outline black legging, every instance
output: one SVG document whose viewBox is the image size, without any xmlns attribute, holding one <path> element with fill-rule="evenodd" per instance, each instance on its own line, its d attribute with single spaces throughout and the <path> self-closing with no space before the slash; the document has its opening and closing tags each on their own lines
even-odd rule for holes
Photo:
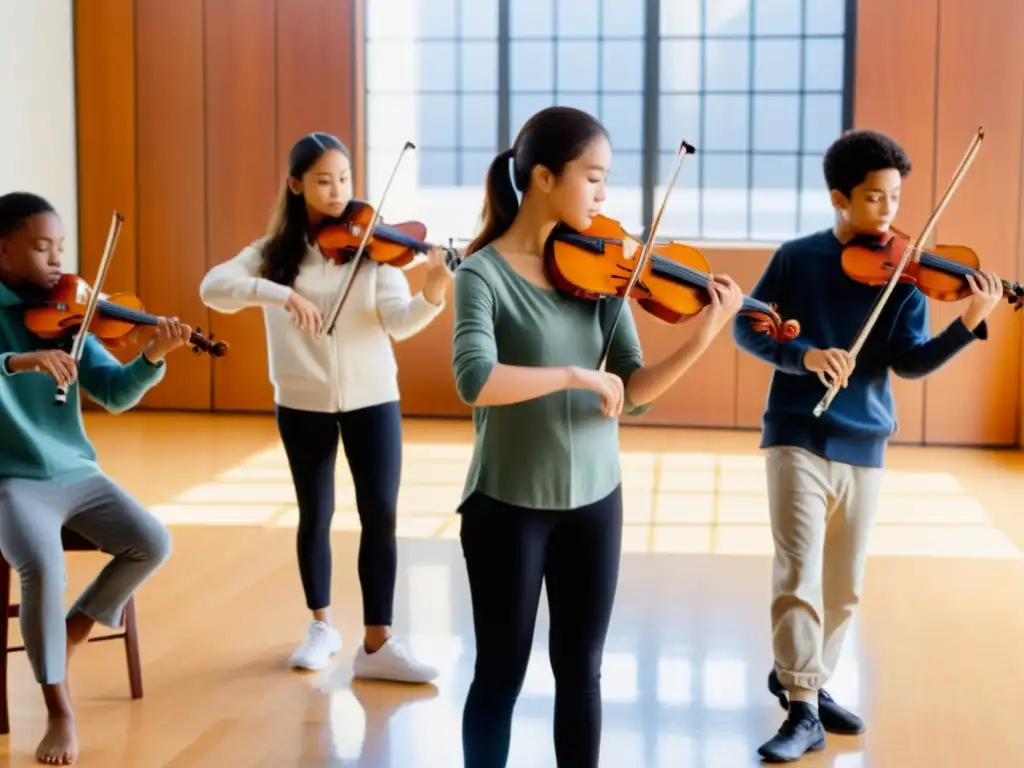
<svg viewBox="0 0 1024 768">
<path fill-rule="evenodd" d="M 298 563 L 307 605 L 311 611 L 330 606 L 332 567 L 330 532 L 335 505 L 335 476 L 339 431 L 353 479 L 361 532 L 358 560 L 358 573 L 362 591 L 364 623 L 367 627 L 392 625 L 397 564 L 396 511 L 402 460 L 401 412 L 396 401 L 353 411 L 333 414 L 296 410 L 277 405 L 276 410 L 278 428 L 289 462 L 299 509 L 297 540 Z"/>
<path fill-rule="evenodd" d="M 462 736 L 465 768 L 504 768 L 508 756 L 513 709 L 523 682 L 529 660 L 542 582 L 546 582 L 550 620 L 549 656 L 555 682 L 554 742 L 558 768 L 598 768 L 602 715 L 600 669 L 618 579 L 622 529 L 622 501 L 620 487 L 606 498 L 577 510 L 534 510 L 511 506 L 476 493 L 462 505 L 461 539 L 470 585 L 476 643 L 476 666 L 463 714 Z"/>
</svg>

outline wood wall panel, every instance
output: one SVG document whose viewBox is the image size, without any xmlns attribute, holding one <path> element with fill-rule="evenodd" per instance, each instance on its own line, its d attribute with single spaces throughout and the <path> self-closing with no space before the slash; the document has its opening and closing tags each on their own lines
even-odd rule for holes
<svg viewBox="0 0 1024 768">
<path fill-rule="evenodd" d="M 730 427 L 734 425 L 736 368 L 738 357 L 727 326 L 686 372 L 653 405 L 650 411 L 640 417 L 625 417 L 622 423 L 663 424 L 686 423 L 702 427 Z M 660 362 L 675 352 L 693 333 L 689 321 L 676 325 L 671 325 L 659 320 L 641 308 L 634 301 L 632 308 L 644 354 L 645 364 L 652 365 Z M 722 259 L 714 259 L 717 268 Z M 728 269 L 723 266 L 718 270 L 724 272 Z"/>
<path fill-rule="evenodd" d="M 78 163 L 79 273 L 90 285 L 94 286 L 114 211 L 121 213 L 124 220 L 102 289 L 108 293 L 137 291 L 138 266 L 137 233 L 136 118 L 134 53 L 135 35 L 134 0 L 97 0 L 85 6 L 81 1 L 74 4 L 76 113 Z M 128 361 L 139 352 L 141 345 L 137 341 L 112 352 L 119 360 Z M 84 410 L 96 410 L 100 407 L 86 397 L 81 404 Z"/>
<path fill-rule="evenodd" d="M 472 411 L 458 397 L 452 372 L 452 358 L 451 349 L 454 320 L 451 304 L 454 291 L 450 287 L 446 295 L 447 309 L 426 328 L 414 337 L 393 344 L 398 365 L 398 379 L 403 412 L 410 415 L 469 416 Z M 425 268 L 420 266 L 405 272 L 411 290 L 414 294 L 422 288 L 425 278 Z"/>
<path fill-rule="evenodd" d="M 734 427 L 736 422 L 736 392 L 740 355 L 731 335 L 731 327 L 726 325 L 707 350 L 643 416 L 623 418 L 624 423 L 667 425 L 682 423 L 705 427 Z M 644 353 L 646 365 L 656 364 L 675 352 L 691 335 L 692 327 L 688 322 L 672 326 L 657 319 L 634 303 L 632 307 Z M 756 250 L 724 248 L 705 249 L 705 254 L 715 273 L 729 274 L 741 284 L 745 283 L 743 272 L 748 272 L 749 258 L 766 263 L 767 259 L 758 259 Z"/>
<path fill-rule="evenodd" d="M 286 169 L 289 149 L 300 137 L 315 130 L 336 134 L 354 154 L 356 104 L 362 97 L 362 86 L 353 89 L 357 53 L 363 46 L 353 46 L 353 39 L 361 39 L 362 35 L 355 35 L 355 3 L 351 0 L 279 0 L 277 7 L 277 88 L 278 154 L 280 169 Z M 357 168 L 355 174 L 357 178 L 364 174 Z"/>
<path fill-rule="evenodd" d="M 1017 0 L 994 0 L 980 4 L 971 0 L 943 0 L 940 4 L 938 69 L 936 188 L 941 196 L 979 125 L 985 127 L 985 138 L 981 149 L 936 227 L 936 242 L 967 244 L 979 253 L 983 269 L 996 271 L 1000 276 L 1014 278 L 1019 257 L 1015 251 L 1019 220 L 1021 145 L 1024 122 L 1020 100 L 1024 85 L 1024 54 L 1019 35 L 1006 35 L 1009 30 L 1024 31 L 1024 5 Z M 1012 444 L 1016 442 L 1020 383 L 1020 318 L 1002 304 L 991 314 L 989 341 L 973 345 L 930 379 L 926 397 L 926 442 L 935 443 Z M 956 303 L 932 302 L 937 327 L 944 327 L 966 308 L 968 301 Z"/>
<path fill-rule="evenodd" d="M 760 428 L 772 376 L 773 367 L 736 348 L 737 360 L 735 383 L 735 426 L 743 428 Z M 745 294 L 750 295 L 771 259 L 774 249 L 762 249 L 751 248 L 737 250 L 728 261 L 727 266 L 719 268 L 735 279 Z M 793 315 L 784 307 L 778 307 L 783 320 L 791 319 L 804 322 L 809 321 Z M 717 266 L 721 259 L 717 252 L 711 252 L 712 264 Z M 729 328 L 729 342 L 735 346 Z"/>
<path fill-rule="evenodd" d="M 274 55 L 276 34 L 276 0 L 205 0 L 206 193 L 208 210 L 206 268 L 231 258 L 246 245 L 264 234 L 279 178 L 276 125 L 276 71 Z M 215 336 L 230 344 L 229 356 L 213 362 L 213 406 L 215 410 L 260 411 L 272 406 L 273 393 L 267 372 L 267 355 L 261 310 L 249 309 L 232 315 L 210 312 L 210 326 Z"/>
<path fill-rule="evenodd" d="M 1024 158 L 1022 158 L 1019 180 L 1021 192 L 1018 203 L 1018 224 L 1016 236 L 1014 243 L 1014 249 L 1017 254 L 1016 270 L 1011 279 L 1024 283 Z M 1018 379 L 1021 383 L 1018 392 L 1018 417 L 1017 446 L 1024 446 L 1024 331 L 1021 331 L 1018 349 L 1021 356 L 1021 365 L 1018 372 Z M 1024 88 L 1022 88 L 1021 98 L 1022 106 L 1024 112 Z"/>
<path fill-rule="evenodd" d="M 204 33 L 202 0 L 136 0 L 136 35 L 139 255 L 138 290 L 149 311 L 162 316 L 176 316 L 193 326 L 209 327 L 209 315 L 198 295 L 198 286 L 205 272 L 207 203 L 205 189 Z M 208 355 L 194 356 L 181 349 L 169 357 L 165 380 L 145 397 L 144 404 L 155 408 L 206 409 L 211 406 L 211 362 Z"/>
<path fill-rule="evenodd" d="M 913 169 L 903 185 L 898 225 L 907 232 L 917 232 L 924 226 L 933 209 L 936 99 L 935 70 L 939 0 L 915 0 L 911 3 L 894 3 L 889 0 L 858 0 L 857 28 L 859 32 L 856 57 L 854 127 L 881 130 L 899 141 L 911 158 Z M 892 380 L 899 423 L 899 441 L 920 442 L 924 437 L 924 409 L 926 382 L 901 380 L 893 375 Z M 906 45 L 908 29 L 913 29 L 913 45 Z"/>
<path fill-rule="evenodd" d="M 108 292 L 135 291 L 137 286 L 135 123 L 134 0 L 91 0 L 85 8 L 82 2 L 75 3 L 76 92 L 79 104 L 88 106 L 75 110 L 78 145 L 78 170 L 80 265 L 79 272 L 90 284 L 94 282 L 108 234 L 112 213 L 116 210 L 126 218 L 103 287 Z"/>
<path fill-rule="evenodd" d="M 78 97 L 83 274 L 95 273 L 113 207 L 125 214 L 125 227 L 106 287 L 137 292 L 150 312 L 176 316 L 230 343 L 230 356 L 211 365 L 210 357 L 177 353 L 170 359 L 167 378 L 143 400 L 143 406 L 167 409 L 272 410 L 262 314 L 256 309 L 229 316 L 208 312 L 199 299 L 198 286 L 209 267 L 235 255 L 241 247 L 264 234 L 277 186 L 283 182 L 288 148 L 303 134 L 317 130 L 333 132 L 349 145 L 359 163 L 363 98 L 354 81 L 361 69 L 361 13 L 353 0 L 92 0 L 76 4 L 76 60 Z M 122 360 L 137 354 L 148 333 L 137 343 L 116 353 Z"/>
</svg>

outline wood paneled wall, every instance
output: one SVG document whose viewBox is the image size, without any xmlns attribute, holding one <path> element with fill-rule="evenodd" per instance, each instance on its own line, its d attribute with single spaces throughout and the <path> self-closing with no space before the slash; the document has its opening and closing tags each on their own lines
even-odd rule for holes
<svg viewBox="0 0 1024 768">
<path fill-rule="evenodd" d="M 142 407 L 199 410 L 269 410 L 272 406 L 262 319 L 257 310 L 229 316 L 209 312 L 199 300 L 198 285 L 207 270 L 262 235 L 294 140 L 313 130 L 329 131 L 355 149 L 362 144 L 362 86 L 356 82 L 361 46 L 353 47 L 362 4 L 346 0 L 90 0 L 76 3 L 75 21 L 82 249 L 81 275 L 94 280 L 113 209 L 125 214 L 125 225 L 105 286 L 106 292 L 136 291 L 151 313 L 175 316 L 231 343 L 229 357 L 218 360 L 178 352 L 169 362 L 166 380 L 146 396 Z M 126 358 L 139 350 L 136 345 L 118 354 Z"/>
<path fill-rule="evenodd" d="M 262 233 L 290 143 L 311 129 L 335 132 L 355 150 L 358 182 L 362 156 L 361 3 L 341 0 L 89 0 L 87 14 L 79 3 L 76 24 L 83 275 L 93 277 L 112 207 L 126 213 L 126 229 L 108 281 L 108 290 L 136 290 L 154 312 L 176 314 L 231 342 L 231 355 L 221 360 L 175 358 L 165 383 L 145 399 L 149 407 L 227 410 L 271 410 L 262 317 L 257 310 L 228 316 L 207 313 L 197 298 L 202 273 Z M 982 150 L 937 227 L 935 242 L 970 244 L 1001 277 L 1024 278 L 1021 152 L 1024 124 L 1024 5 L 1011 0 L 915 0 L 911 3 L 858 0 L 854 125 L 886 131 L 905 144 L 915 167 L 905 186 L 899 226 L 912 231 L 921 227 L 940 198 L 978 125 L 987 129 Z M 1020 317 L 1001 305 L 991 320 L 992 335 L 925 382 L 895 381 L 901 427 L 897 442 L 1015 445 L 1020 440 L 1023 398 Z M 638 423 L 757 428 L 771 373 L 766 366 L 738 351 L 726 331 L 680 383 Z M 450 370 L 451 312 L 447 312 L 419 336 L 396 345 L 406 414 L 464 416 L 470 412 L 457 398 Z M 731 274 L 749 292 L 772 254 L 768 248 L 708 248 L 714 270 Z M 659 360 L 684 339 L 686 327 L 666 327 L 638 310 L 637 318 L 648 359 Z M 935 331 L 953 319 L 963 306 L 931 303 Z M 414 291 L 423 277 L 415 270 L 408 275 Z"/>
<path fill-rule="evenodd" d="M 1024 134 L 1024 50 L 1018 42 L 1024 30 L 1024 5 L 1010 0 L 979 3 L 968 0 L 916 0 L 912 3 L 890 3 L 885 0 L 859 0 L 858 27 L 871 31 L 870 42 L 858 47 L 856 124 L 886 130 L 905 144 L 916 166 L 906 186 L 899 222 L 905 230 L 920 229 L 941 198 L 978 127 L 986 129 L 982 149 L 939 221 L 932 242 L 966 244 L 977 251 L 984 267 L 1012 280 L 1024 276 L 1020 237 L 1021 215 L 1021 147 Z M 906 439 L 932 444 L 954 443 L 1013 445 L 1021 439 L 1021 318 L 1003 304 L 992 313 L 989 340 L 970 349 L 924 383 L 899 383 L 898 402 Z M 962 311 L 962 304 L 931 302 L 934 330 L 940 330 Z M 908 30 L 914 30 L 912 51 L 906 44 Z"/>
</svg>

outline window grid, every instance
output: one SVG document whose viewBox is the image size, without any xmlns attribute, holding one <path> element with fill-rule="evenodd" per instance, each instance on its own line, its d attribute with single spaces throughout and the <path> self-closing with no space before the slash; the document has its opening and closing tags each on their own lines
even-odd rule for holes
<svg viewBox="0 0 1024 768">
<path fill-rule="evenodd" d="M 551 89 L 514 88 L 509 90 L 510 96 L 550 96 L 553 105 L 560 103 L 559 98 L 567 96 L 586 96 L 595 98 L 598 118 L 603 120 L 604 96 L 643 96 L 643 90 L 604 88 L 604 42 L 617 42 L 646 43 L 646 38 L 641 35 L 618 35 L 605 33 L 605 5 L 600 0 L 594 4 L 597 17 L 596 35 L 564 37 L 560 35 L 559 0 L 552 0 L 550 9 L 552 30 L 551 34 L 518 33 L 514 36 L 510 34 L 503 40 L 499 40 L 499 48 L 503 43 L 510 49 L 513 43 L 526 42 L 545 42 L 551 45 Z M 559 81 L 559 43 L 593 43 L 596 47 L 596 59 L 597 79 L 596 90 L 589 90 L 570 88 L 563 89 Z M 514 140 L 514 134 L 520 126 L 511 124 L 511 113 L 508 118 L 509 144 Z M 507 14 L 509 0 L 505 0 L 501 5 Z"/>
<path fill-rule="evenodd" d="M 366 43 L 395 41 L 417 45 L 422 44 L 443 43 L 451 46 L 454 56 L 454 81 L 451 88 L 425 87 L 382 88 L 372 91 L 367 84 L 366 93 L 368 99 L 375 95 L 390 96 L 412 95 L 435 96 L 451 96 L 453 103 L 453 136 L 451 145 L 427 145 L 416 141 L 418 151 L 434 154 L 450 154 L 454 162 L 452 174 L 456 186 L 474 185 L 482 181 L 475 176 L 468 179 L 465 160 L 467 153 L 496 152 L 495 142 L 482 146 L 479 141 L 467 145 L 464 134 L 465 97 L 494 96 L 495 89 L 464 85 L 465 48 L 467 44 L 496 43 L 496 37 L 477 34 L 425 35 L 390 35 L 386 33 L 371 36 L 367 33 L 365 39 Z M 454 17 L 453 22 L 455 30 L 463 29 L 464 5 L 472 0 L 453 0 Z M 367 150 L 372 149 L 372 141 L 367 130 Z M 369 0 L 364 0 L 364 19 L 368 11 Z"/>
<path fill-rule="evenodd" d="M 704 89 L 659 90 L 658 96 L 744 96 L 752 98 L 759 95 L 782 96 L 843 96 L 843 91 L 832 89 L 798 89 L 758 90 L 757 89 Z M 398 95 L 405 94 L 442 95 L 496 95 L 495 89 L 461 88 L 454 89 L 435 88 L 380 90 L 371 93 Z M 556 88 L 554 96 L 644 96 L 642 92 L 629 89 L 602 89 L 598 92 L 581 89 L 566 89 Z M 529 95 L 540 96 L 552 96 L 552 91 L 545 89 L 519 89 L 511 91 L 512 95 L 521 96 Z M 639 38 L 635 38 L 631 41 L 636 42 Z"/>
<path fill-rule="evenodd" d="M 809 33 L 805 34 L 791 33 L 747 33 L 743 34 L 729 33 L 709 33 L 705 35 L 697 34 L 661 34 L 658 38 L 662 41 L 686 41 L 699 42 L 703 40 L 720 40 L 743 41 L 753 38 L 757 40 L 822 40 L 843 38 L 841 33 Z M 386 35 L 378 35 L 371 38 L 378 41 L 397 40 L 414 43 L 433 42 L 457 43 L 462 42 L 493 42 L 495 38 L 490 36 L 472 35 L 390 37 Z M 511 40 L 538 42 L 555 42 L 563 40 L 578 41 L 594 41 L 596 37 L 558 37 L 554 34 L 550 35 L 542 35 L 526 33 L 507 38 Z M 615 42 L 632 42 L 643 38 L 633 35 L 602 34 L 601 40 Z"/>
<path fill-rule="evenodd" d="M 807 37 L 803 36 L 800 41 L 798 68 L 800 80 L 800 93 L 798 105 L 797 147 L 802 148 L 805 144 L 805 123 L 807 94 L 806 87 L 806 63 Z M 804 173 L 804 163 L 800 161 L 797 165 L 797 182 L 794 232 L 802 232 Z M 808 0 L 801 0 L 801 29 L 806 31 L 808 19 Z M 747 209 L 750 214 L 748 218 L 748 233 L 752 232 L 752 207 Z"/>
<path fill-rule="evenodd" d="M 707 112 L 706 107 L 707 85 L 707 0 L 701 0 L 700 11 L 701 20 L 699 41 L 700 49 L 700 87 L 698 96 L 699 100 L 700 140 L 703 144 L 707 133 Z M 697 221 L 698 237 L 702 237 L 704 233 L 705 168 L 705 154 L 698 145 L 695 155 L 698 166 L 697 199 Z M 657 100 L 661 103 L 660 81 Z M 660 31 L 656 45 L 661 46 Z M 660 127 L 659 127 L 659 149 L 661 144 Z"/>
<path fill-rule="evenodd" d="M 845 1 L 845 30 L 840 33 L 808 33 L 809 0 L 800 1 L 800 32 L 757 32 L 757 14 L 749 8 L 746 32 L 716 33 L 708 30 L 708 10 L 711 0 L 700 0 L 700 31 L 696 34 L 661 34 L 661 3 L 670 0 L 644 0 L 647 21 L 642 35 L 607 34 L 605 4 L 596 2 L 597 34 L 586 37 L 563 37 L 559 36 L 558 0 L 551 0 L 551 34 L 510 33 L 511 0 L 498 0 L 497 89 L 463 87 L 464 43 L 495 42 L 495 37 L 478 35 L 414 36 L 413 42 L 446 42 L 455 44 L 455 89 L 432 88 L 386 91 L 395 94 L 453 95 L 455 104 L 454 147 L 418 145 L 423 152 L 452 152 L 455 160 L 455 177 L 457 184 L 482 184 L 484 179 L 466 178 L 464 154 L 494 151 L 495 146 L 466 146 L 463 133 L 464 96 L 494 95 L 498 101 L 496 147 L 509 147 L 519 126 L 510 106 L 514 97 L 548 97 L 554 105 L 566 97 L 593 97 L 602 121 L 607 96 L 641 97 L 643 108 L 640 150 L 617 150 L 617 154 L 640 156 L 644 220 L 649 222 L 660 200 L 655 189 L 664 185 L 674 152 L 661 146 L 674 146 L 680 136 L 666 142 L 658 117 L 665 97 L 692 97 L 697 100 L 699 141 L 696 154 L 685 162 L 696 163 L 696 184 L 689 187 L 696 192 L 696 231 L 660 234 L 695 239 L 752 239 L 755 228 L 756 164 L 759 157 L 788 158 L 795 163 L 794 187 L 783 187 L 795 191 L 794 232 L 801 232 L 805 222 L 803 191 L 809 182 L 806 159 L 821 157 L 821 149 L 807 149 L 806 121 L 809 97 L 836 97 L 841 105 L 840 131 L 849 128 L 852 121 L 853 45 L 856 0 Z M 707 158 L 746 158 L 746 208 L 744 237 L 716 238 L 707 234 Z M 709 96 L 729 96 L 746 99 L 748 119 L 746 149 L 703 149 L 710 126 L 707 105 Z M 796 147 L 792 150 L 758 148 L 756 101 L 761 96 L 796 98 Z M 764 41 L 797 41 L 798 88 L 755 88 L 757 71 L 757 43 Z M 749 87 L 738 89 L 708 88 L 708 47 L 716 41 L 746 42 Z M 551 88 L 511 88 L 511 44 L 526 41 L 551 44 Z M 642 89 L 604 88 L 605 74 L 603 70 L 606 42 L 639 42 L 643 44 L 644 66 Z M 698 88 L 662 89 L 659 75 L 661 46 L 670 41 L 690 41 L 698 44 L 699 81 Z M 807 88 L 807 41 L 840 41 L 843 45 L 843 80 L 840 88 Z M 596 90 L 561 87 L 559 68 L 559 44 L 567 42 L 596 44 Z M 456 28 L 461 29 L 464 0 L 455 2 Z M 374 40 L 386 40 L 388 35 L 377 35 Z M 678 194 L 681 178 L 672 194 Z"/>
<path fill-rule="evenodd" d="M 463 186 L 463 156 L 466 149 L 463 145 L 463 126 L 462 122 L 463 114 L 463 74 L 462 69 L 464 41 L 460 34 L 455 44 L 455 89 L 456 93 L 455 102 L 455 145 L 454 149 L 455 165 L 455 177 L 457 185 Z M 467 0 L 455 0 L 455 28 L 461 31 L 462 27 L 462 19 L 463 3 Z"/>
<path fill-rule="evenodd" d="M 550 70 L 546 62 L 542 70 L 551 87 L 532 87 L 509 80 L 509 108 L 507 116 L 507 139 L 501 146 L 511 146 L 526 116 L 515 108 L 534 98 L 547 104 L 576 104 L 589 110 L 608 127 L 615 150 L 615 165 L 610 182 L 612 188 L 637 189 L 637 196 L 627 195 L 621 215 L 632 226 L 643 226 L 642 221 L 649 221 L 650 176 L 649 169 L 656 166 L 656 143 L 654 157 L 648 147 L 650 113 L 646 69 L 650 62 L 642 60 L 643 69 L 631 88 L 607 84 L 614 73 L 605 71 L 613 48 L 618 44 L 632 44 L 642 52 L 646 51 L 650 25 L 646 24 L 630 34 L 617 33 L 609 28 L 608 9 L 604 1 L 594 3 L 594 27 L 584 35 L 563 36 L 562 0 L 550 0 L 549 15 L 550 33 L 510 33 L 498 43 L 511 52 L 511 70 L 524 63 L 522 56 L 529 55 L 516 46 L 527 43 L 542 44 L 549 49 L 542 54 L 550 60 Z M 585 88 L 564 67 L 575 53 L 569 49 L 583 45 L 587 62 L 581 66 L 595 69 Z M 644 14 L 657 13 L 657 1 L 643 0 L 638 9 Z M 636 101 L 637 109 L 623 118 L 621 102 L 627 98 Z M 503 10 L 508 13 L 514 0 L 502 0 Z M 623 121 L 622 127 L 614 125 L 616 116 Z"/>
</svg>

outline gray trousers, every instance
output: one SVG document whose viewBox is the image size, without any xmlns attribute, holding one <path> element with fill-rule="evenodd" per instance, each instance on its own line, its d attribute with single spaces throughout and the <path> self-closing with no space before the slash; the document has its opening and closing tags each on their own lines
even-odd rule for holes
<svg viewBox="0 0 1024 768">
<path fill-rule="evenodd" d="M 50 481 L 19 478 L 0 480 L 0 552 L 21 577 L 20 623 L 26 651 L 39 684 L 58 684 L 65 677 L 67 642 L 64 603 L 66 572 L 61 530 L 64 526 L 86 538 L 113 557 L 66 614 L 81 613 L 106 627 L 119 628 L 127 599 L 167 560 L 171 550 L 171 536 L 165 525 L 104 474 L 97 474 L 79 481 L 59 485 Z"/>
</svg>

